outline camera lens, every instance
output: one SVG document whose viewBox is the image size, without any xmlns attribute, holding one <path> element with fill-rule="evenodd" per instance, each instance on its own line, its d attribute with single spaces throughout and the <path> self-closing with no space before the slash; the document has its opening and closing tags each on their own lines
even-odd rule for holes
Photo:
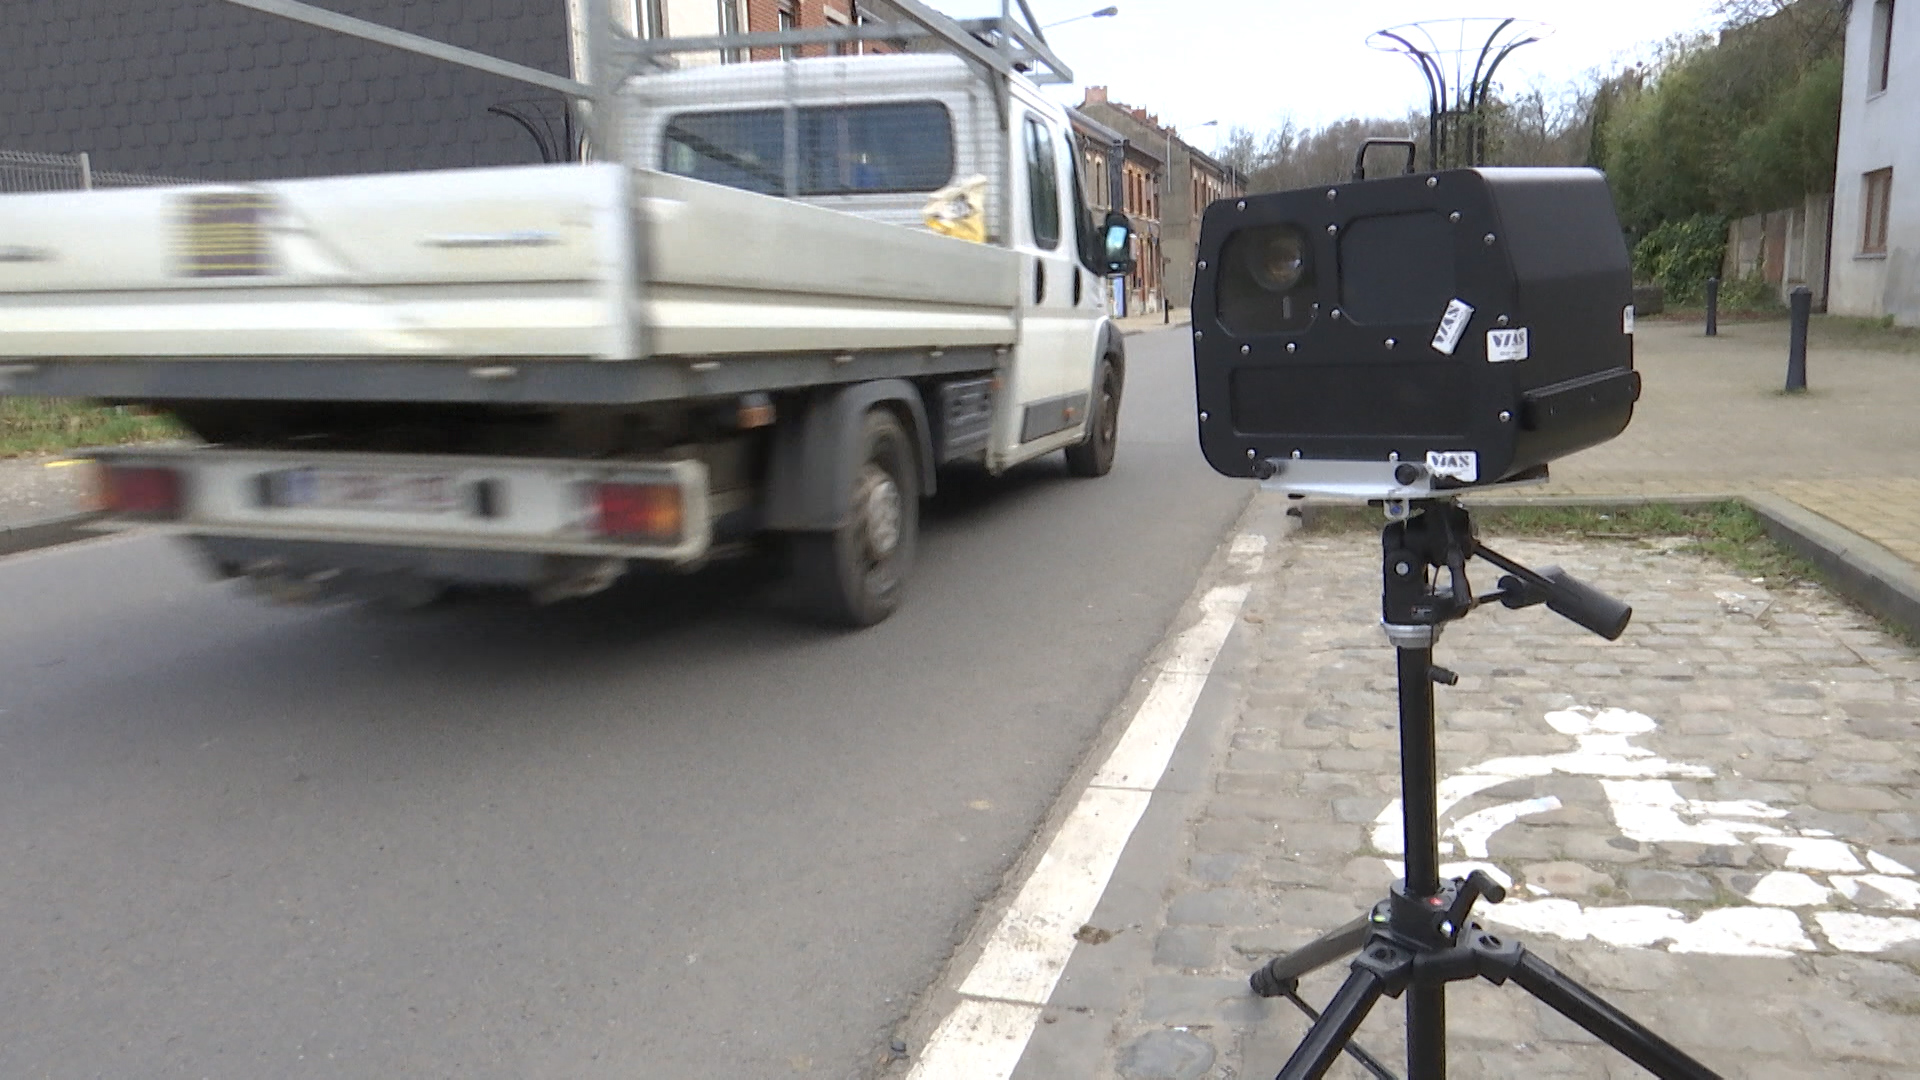
<svg viewBox="0 0 1920 1080">
<path fill-rule="evenodd" d="M 1301 281 L 1305 273 L 1307 254 L 1305 238 L 1297 228 L 1289 227 L 1270 231 L 1245 248 L 1248 269 L 1257 284 L 1270 292 L 1285 293 L 1294 289 Z"/>
</svg>

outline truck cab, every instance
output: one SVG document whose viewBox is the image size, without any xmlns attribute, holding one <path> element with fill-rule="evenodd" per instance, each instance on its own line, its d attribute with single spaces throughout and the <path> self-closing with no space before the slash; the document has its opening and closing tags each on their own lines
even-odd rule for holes
<svg viewBox="0 0 1920 1080">
<path fill-rule="evenodd" d="M 1008 83 L 1012 110 L 1003 124 L 996 83 L 960 56 L 941 52 L 794 59 L 777 64 L 700 66 L 634 78 L 622 90 L 629 118 L 626 152 L 640 166 L 919 230 L 928 229 L 928 203 L 941 190 L 978 178 L 985 243 L 1018 252 L 1020 339 L 1004 367 L 1003 389 L 1018 407 L 1001 415 L 981 458 L 991 472 L 1081 441 L 1102 389 L 1095 368 L 1106 355 L 1124 356 L 1108 315 L 1104 223 L 1092 218 L 1066 112 L 1023 78 Z M 1116 365 L 1109 388 L 1116 401 L 1124 374 Z M 1111 432 L 1101 453 L 1111 458 Z"/>
</svg>

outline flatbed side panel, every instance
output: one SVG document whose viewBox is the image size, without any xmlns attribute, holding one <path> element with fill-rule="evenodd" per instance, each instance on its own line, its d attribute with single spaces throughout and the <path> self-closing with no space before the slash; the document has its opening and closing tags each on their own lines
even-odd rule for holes
<svg viewBox="0 0 1920 1080">
<path fill-rule="evenodd" d="M 462 170 L 241 184 L 0 196 L 0 358 L 572 356 L 599 359 L 634 358 L 634 241 L 626 170 L 609 164 Z"/>
<path fill-rule="evenodd" d="M 884 378 L 922 378 L 988 372 L 998 367 L 997 347 L 966 346 L 944 349 L 869 350 L 853 354 L 756 354 L 701 360 L 685 357 L 638 363 L 610 363 L 594 360 L 543 360 L 526 363 L 339 357 L 324 360 L 72 360 L 44 363 L 0 363 L 0 396 L 84 397 L 149 402 L 211 400 L 258 401 L 443 402 L 534 405 L 630 405 L 844 384 Z"/>
<path fill-rule="evenodd" d="M 1018 337 L 1019 255 L 1007 250 L 664 173 L 642 172 L 638 180 L 649 243 L 647 325 L 654 354 L 704 354 L 1013 344 Z"/>
</svg>

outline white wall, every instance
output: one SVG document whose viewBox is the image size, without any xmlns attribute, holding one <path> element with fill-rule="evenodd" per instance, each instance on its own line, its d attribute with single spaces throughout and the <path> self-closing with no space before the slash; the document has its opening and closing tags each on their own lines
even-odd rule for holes
<svg viewBox="0 0 1920 1080">
<path fill-rule="evenodd" d="M 1839 314 L 1876 317 L 1892 314 L 1899 325 L 1920 326 L 1920 0 L 1902 0 L 1896 6 L 1891 33 L 1891 53 L 1886 90 L 1869 94 L 1869 81 L 1874 65 L 1870 56 L 1875 3 L 1871 0 L 1854 0 L 1847 36 L 1845 77 L 1835 194 L 1829 311 Z M 1865 173 L 1888 167 L 1894 169 L 1886 255 L 1862 255 Z"/>
</svg>

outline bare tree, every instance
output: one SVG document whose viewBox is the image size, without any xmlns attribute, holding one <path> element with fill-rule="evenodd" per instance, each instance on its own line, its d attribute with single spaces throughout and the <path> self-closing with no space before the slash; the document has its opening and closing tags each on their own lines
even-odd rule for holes
<svg viewBox="0 0 1920 1080">
<path fill-rule="evenodd" d="M 1799 44 L 1806 61 L 1826 55 L 1843 43 L 1851 0 L 1719 0 L 1715 9 L 1728 33 L 1736 33 L 1749 28 L 1773 25 L 1784 31 L 1784 38 Z"/>
</svg>

